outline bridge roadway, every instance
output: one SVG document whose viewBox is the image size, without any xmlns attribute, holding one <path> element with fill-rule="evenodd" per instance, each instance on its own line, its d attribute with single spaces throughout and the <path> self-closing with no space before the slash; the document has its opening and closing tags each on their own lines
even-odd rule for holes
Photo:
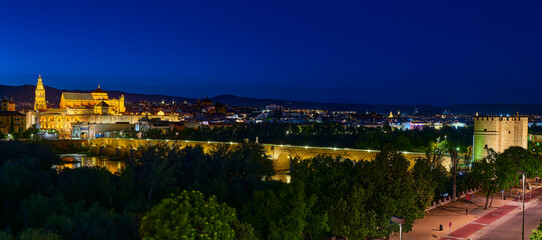
<svg viewBox="0 0 542 240">
<path fill-rule="evenodd" d="M 261 144 L 264 148 L 268 156 L 273 160 L 275 169 L 278 174 L 286 174 L 290 169 L 290 159 L 296 157 L 303 158 L 311 158 L 320 155 L 340 156 L 344 158 L 348 158 L 355 161 L 369 160 L 373 160 L 379 151 L 377 150 L 367 150 L 344 148 L 322 147 L 300 146 L 272 144 Z M 130 156 L 136 153 L 141 146 L 150 145 L 164 144 L 181 148 L 188 146 L 194 146 L 198 145 L 202 146 L 205 152 L 211 151 L 218 145 L 224 144 L 235 145 L 240 144 L 235 142 L 194 141 L 184 140 L 165 140 L 143 139 L 98 138 L 86 140 L 73 140 L 83 145 L 90 146 L 93 150 L 100 154 L 111 156 Z M 416 158 L 425 157 L 425 153 L 415 152 L 403 152 L 403 154 L 411 163 L 412 168 L 413 162 Z M 445 156 L 443 164 L 447 167 L 450 165 L 450 158 Z"/>
</svg>

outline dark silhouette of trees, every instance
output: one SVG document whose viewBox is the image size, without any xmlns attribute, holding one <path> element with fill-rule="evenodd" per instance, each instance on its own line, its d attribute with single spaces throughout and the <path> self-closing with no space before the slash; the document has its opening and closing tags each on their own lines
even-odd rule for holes
<svg viewBox="0 0 542 240">
<path fill-rule="evenodd" d="M 292 179 L 303 181 L 306 185 L 305 192 L 309 195 L 315 195 L 318 199 L 315 209 L 317 213 L 328 216 L 331 233 L 338 236 L 344 236 L 350 239 L 365 239 L 369 237 L 380 237 L 388 235 L 399 227 L 389 223 L 392 216 L 400 216 L 406 218 L 405 230 L 410 230 L 415 219 L 422 217 L 426 206 L 432 201 L 431 187 L 435 184 L 429 184 L 430 189 L 421 189 L 418 185 L 425 184 L 427 180 L 421 176 L 423 169 L 409 170 L 409 161 L 391 146 L 387 146 L 379 153 L 373 161 L 364 161 L 354 162 L 347 160 L 322 156 L 308 160 L 293 160 Z M 421 200 L 417 194 L 430 194 Z M 425 163 L 420 163 L 419 169 Z"/>
<path fill-rule="evenodd" d="M 330 122 L 324 123 L 302 125 L 276 122 L 265 122 L 256 124 L 235 124 L 231 127 L 219 127 L 213 128 L 203 125 L 196 129 L 188 128 L 178 131 L 171 131 L 164 133 L 157 129 L 150 130 L 143 134 L 143 138 L 160 139 L 173 139 L 203 141 L 243 142 L 247 139 L 252 142 L 258 137 L 260 143 L 281 144 L 287 144 L 304 146 L 337 147 L 379 150 L 384 146 L 390 144 L 400 151 L 426 151 L 431 142 L 438 138 L 451 140 L 459 147 L 465 148 L 472 144 L 473 127 L 457 128 L 445 127 L 439 130 L 428 128 L 421 130 L 393 130 L 389 127 L 379 128 L 352 127 Z"/>
<path fill-rule="evenodd" d="M 238 221 L 236 217 L 235 210 L 223 203 L 218 203 L 214 197 L 206 198 L 201 192 L 195 191 L 184 191 L 179 194 L 164 199 L 150 210 L 142 219 L 140 230 L 141 235 L 145 239 L 172 239 L 176 238 L 208 240 L 217 239 L 236 239 L 233 225 Z"/>
<path fill-rule="evenodd" d="M 447 152 L 446 143 L 430 143 L 426 156 L 409 163 L 394 144 L 386 144 L 372 161 L 353 161 L 340 157 L 320 156 L 310 159 L 291 159 L 291 183 L 273 181 L 273 163 L 261 145 L 248 143 L 221 145 L 206 153 L 201 146 L 178 147 L 165 144 L 141 147 L 138 156 L 126 160 L 126 167 L 116 175 L 98 167 L 84 167 L 73 169 L 57 167 L 61 162 L 48 145 L 34 141 L 1 141 L 0 147 L 0 238 L 10 239 L 136 239 L 175 235 L 199 236 L 191 239 L 219 238 L 224 239 L 324 239 L 334 236 L 343 236 L 352 239 L 365 239 L 369 237 L 385 237 L 399 228 L 388 220 L 392 215 L 407 219 L 403 229 L 409 232 L 415 219 L 422 218 L 431 201 L 453 191 L 452 175 L 441 163 L 442 156 Z M 493 192 L 502 189 L 511 189 L 519 183 L 518 170 L 526 171 L 528 177 L 539 176 L 542 166 L 540 158 L 529 150 L 513 147 L 500 154 L 491 151 L 484 160 L 473 163 L 472 175 L 458 167 L 457 192 L 476 184 L 483 185 L 487 193 L 487 207 Z M 306 134 L 323 129 L 327 132 L 331 127 L 313 126 L 307 129 L 297 126 L 286 130 Z M 179 228 L 172 228 L 173 224 L 178 224 Z M 339 133 L 342 128 L 333 129 Z"/>
<path fill-rule="evenodd" d="M 498 190 L 504 190 L 508 189 L 511 191 L 513 187 L 517 186 L 520 182 L 517 171 L 523 171 L 526 173 L 526 177 L 533 178 L 539 175 L 542 170 L 542 161 L 528 150 L 520 147 L 511 147 L 502 153 L 498 153 L 491 149 L 486 149 L 487 153 L 486 157 L 478 161 L 473 164 L 473 175 L 477 182 L 481 184 L 486 192 L 486 200 L 485 209 L 491 206 L 489 201 L 490 195 L 492 200 L 495 192 Z"/>
</svg>

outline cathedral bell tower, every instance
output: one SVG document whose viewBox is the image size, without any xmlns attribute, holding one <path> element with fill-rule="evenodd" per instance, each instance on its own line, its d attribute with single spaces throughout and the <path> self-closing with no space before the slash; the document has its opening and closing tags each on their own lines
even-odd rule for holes
<svg viewBox="0 0 542 240">
<path fill-rule="evenodd" d="M 42 110 L 46 109 L 45 90 L 42 81 L 41 75 L 40 73 L 38 80 L 35 91 L 35 100 L 34 109 L 35 111 Z"/>
</svg>

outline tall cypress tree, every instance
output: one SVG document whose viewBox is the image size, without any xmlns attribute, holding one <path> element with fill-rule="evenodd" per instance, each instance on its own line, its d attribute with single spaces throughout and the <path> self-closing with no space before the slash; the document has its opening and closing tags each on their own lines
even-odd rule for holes
<svg viewBox="0 0 542 240">
<path fill-rule="evenodd" d="M 13 116 L 10 116 L 9 129 L 9 133 L 14 133 L 14 129 L 15 129 Z"/>
</svg>

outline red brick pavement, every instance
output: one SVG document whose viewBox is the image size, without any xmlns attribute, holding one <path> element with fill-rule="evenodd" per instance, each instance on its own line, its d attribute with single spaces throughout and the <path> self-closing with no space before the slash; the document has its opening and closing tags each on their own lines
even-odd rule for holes
<svg viewBox="0 0 542 240">
<path fill-rule="evenodd" d="M 464 239 L 483 228 L 487 225 L 490 224 L 499 219 L 503 216 L 507 214 L 518 207 L 518 203 L 522 203 L 519 199 L 516 202 L 510 203 L 492 211 L 481 217 L 468 224 L 467 224 L 448 235 L 439 239 L 443 240 L 447 240 Z M 538 188 L 532 191 L 532 199 L 542 193 L 542 188 Z M 531 199 L 527 193 L 525 203 L 529 202 Z"/>
</svg>

